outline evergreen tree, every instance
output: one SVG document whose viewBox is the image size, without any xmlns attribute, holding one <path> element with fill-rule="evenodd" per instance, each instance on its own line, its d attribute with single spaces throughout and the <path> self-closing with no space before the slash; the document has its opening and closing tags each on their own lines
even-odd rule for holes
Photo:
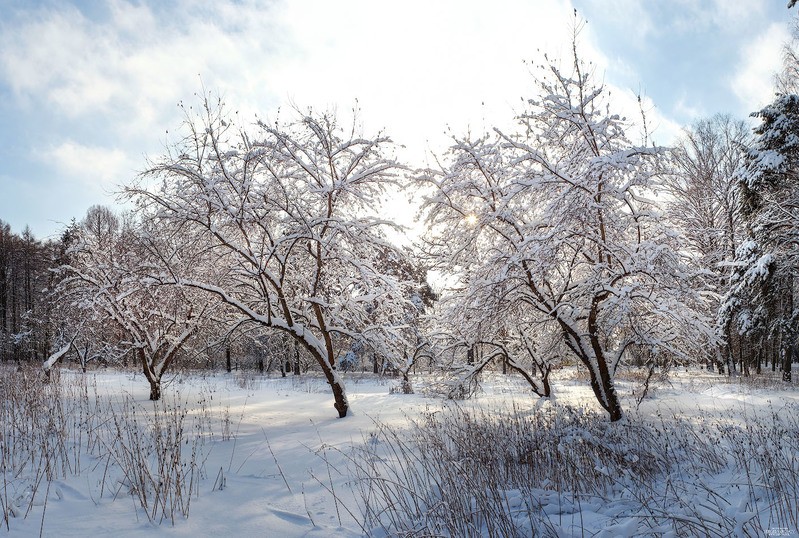
<svg viewBox="0 0 799 538">
<path fill-rule="evenodd" d="M 743 346 L 752 354 L 766 342 L 776 343 L 780 353 L 784 380 L 791 381 L 791 364 L 797 337 L 796 323 L 799 313 L 795 307 L 796 299 L 795 279 L 799 265 L 799 174 L 799 96 L 791 94 L 777 95 L 774 102 L 753 115 L 762 121 L 755 130 L 756 138 L 752 148 L 746 153 L 746 163 L 740 173 L 739 182 L 741 205 L 749 238 L 737 251 L 735 264 L 736 272 L 729 292 L 720 311 L 719 326 L 732 326 L 740 337 L 749 339 L 751 345 Z"/>
</svg>

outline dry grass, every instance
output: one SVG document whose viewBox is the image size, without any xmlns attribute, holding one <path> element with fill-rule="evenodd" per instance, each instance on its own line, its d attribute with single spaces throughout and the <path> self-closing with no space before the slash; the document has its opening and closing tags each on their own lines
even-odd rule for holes
<svg viewBox="0 0 799 538">
<path fill-rule="evenodd" d="M 10 530 L 13 518 L 27 517 L 35 506 L 43 506 L 42 523 L 49 497 L 52 480 L 85 474 L 97 482 L 96 502 L 105 497 L 118 498 L 121 494 L 134 496 L 142 513 L 152 522 L 175 521 L 175 517 L 188 517 L 192 497 L 198 495 L 199 480 L 204 474 L 204 446 L 211 433 L 210 408 L 200 405 L 201 413 L 190 417 L 179 397 L 166 397 L 160 402 L 139 404 L 129 394 L 113 400 L 100 396 L 92 376 L 64 374 L 54 369 L 50 382 L 45 384 L 39 369 L 4 369 L 0 378 L 0 467 L 2 474 L 0 485 L 0 511 L 3 526 Z"/>
<path fill-rule="evenodd" d="M 581 513 L 613 508 L 613 521 L 633 523 L 635 528 L 623 531 L 650 536 L 762 536 L 767 528 L 798 528 L 797 506 L 799 499 L 799 459 L 794 448 L 799 445 L 798 408 L 785 409 L 764 422 L 748 417 L 739 428 L 728 425 L 733 417 L 709 416 L 695 423 L 675 416 L 650 421 L 633 415 L 618 423 L 608 423 L 603 416 L 581 409 L 558 405 L 529 414 L 513 409 L 469 410 L 451 405 L 447 410 L 412 419 L 406 431 L 380 425 L 364 444 L 364 448 L 350 459 L 360 493 L 360 507 L 366 529 L 373 535 L 406 536 L 565 536 L 582 530 Z M 748 491 L 741 506 L 731 506 L 724 492 L 740 488 Z"/>
</svg>

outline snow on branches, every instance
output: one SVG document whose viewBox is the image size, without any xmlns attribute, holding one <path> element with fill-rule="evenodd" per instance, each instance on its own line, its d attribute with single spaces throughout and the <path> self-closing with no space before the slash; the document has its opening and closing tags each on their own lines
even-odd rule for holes
<svg viewBox="0 0 799 538">
<path fill-rule="evenodd" d="M 745 165 L 739 170 L 738 179 L 743 212 L 749 240 L 741 245 L 732 264 L 735 270 L 730 287 L 719 310 L 718 327 L 727 330 L 734 328 L 738 336 L 758 345 L 767 341 L 777 342 L 785 381 L 791 380 L 791 364 L 797 337 L 796 323 L 799 318 L 799 310 L 795 305 L 795 281 L 799 264 L 796 247 L 799 242 L 799 183 L 797 175 L 799 158 L 799 96 L 790 94 L 776 96 L 776 100 L 752 116 L 760 118 L 761 123 L 754 131 L 756 135 L 753 146 L 747 151 Z"/>
<path fill-rule="evenodd" d="M 400 280 L 380 269 L 381 260 L 403 254 L 386 240 L 385 229 L 393 225 L 378 216 L 381 199 L 399 184 L 403 167 L 390 157 L 392 144 L 384 134 L 367 139 L 340 125 L 332 114 L 302 114 L 289 124 L 259 122 L 252 128 L 239 127 L 224 113 L 224 105 L 205 99 L 199 111 L 187 110 L 183 138 L 141 176 L 139 183 L 126 189 L 142 211 L 161 227 L 192 237 L 211 262 L 201 275 L 194 271 L 175 272 L 173 282 L 215 295 L 235 311 L 242 323 L 253 323 L 288 334 L 299 342 L 317 360 L 332 389 L 339 417 L 345 416 L 349 407 L 342 382 L 336 371 L 337 358 L 356 344 L 391 357 L 403 335 L 408 298 Z"/>
<path fill-rule="evenodd" d="M 664 225 L 652 200 L 661 184 L 668 153 L 660 148 L 630 143 L 626 136 L 627 122 L 609 111 L 604 88 L 596 85 L 577 56 L 576 49 L 570 74 L 551 65 L 539 84 L 540 98 L 532 99 L 518 118 L 518 130 L 456 139 L 446 163 L 439 169 L 420 172 L 419 180 L 427 182 L 433 191 L 424 204 L 428 223 L 427 250 L 440 266 L 454 271 L 459 275 L 458 294 L 464 303 L 491 311 L 501 318 L 504 311 L 523 311 L 516 319 L 527 325 L 526 332 L 555 334 L 568 354 L 579 359 L 590 372 L 591 386 L 600 404 L 615 421 L 623 416 L 612 377 L 629 347 L 642 346 L 657 352 L 682 353 L 691 335 L 702 327 L 689 303 L 696 299 L 688 286 L 676 234 Z"/>
<path fill-rule="evenodd" d="M 121 227 L 118 219 L 108 208 L 93 206 L 76 232 L 75 242 L 67 251 L 69 262 L 58 269 L 65 276 L 59 284 L 62 298 L 83 313 L 83 320 L 70 342 L 85 363 L 90 344 L 102 347 L 109 359 L 131 355 L 140 364 L 151 388 L 150 400 L 160 400 L 162 377 L 179 353 L 185 350 L 211 307 L 209 301 L 198 301 L 196 295 L 184 287 L 166 286 L 156 277 L 159 255 L 170 254 L 173 259 L 179 259 L 179 252 L 168 248 L 164 238 L 148 232 L 146 226 L 129 219 Z M 77 340 L 85 341 L 85 350 L 78 347 Z"/>
</svg>

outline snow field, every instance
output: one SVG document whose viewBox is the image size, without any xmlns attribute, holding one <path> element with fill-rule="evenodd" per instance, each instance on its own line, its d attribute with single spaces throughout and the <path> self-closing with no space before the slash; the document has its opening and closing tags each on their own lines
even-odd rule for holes
<svg viewBox="0 0 799 538">
<path fill-rule="evenodd" d="M 423 395 L 427 379 L 413 378 L 417 395 L 388 394 L 395 380 L 345 375 L 353 416 L 338 420 L 325 380 L 311 376 L 272 378 L 248 374 L 180 374 L 166 380 L 163 402 L 150 402 L 144 376 L 118 371 L 77 372 L 61 369 L 47 386 L 34 373 L 5 368 L 0 383 L 2 402 L 0 507 L 3 527 L 10 536 L 168 535 L 181 536 L 378 536 L 401 535 L 489 536 L 729 536 L 796 535 L 799 518 L 799 391 L 779 383 L 754 385 L 698 371 L 676 372 L 636 408 L 633 396 L 624 401 L 627 417 L 612 425 L 597 409 L 589 389 L 567 369 L 556 373 L 554 399 L 533 399 L 520 378 L 491 373 L 484 376 L 481 391 L 474 400 L 454 402 Z M 635 381 L 620 379 L 621 393 L 631 394 Z"/>
</svg>

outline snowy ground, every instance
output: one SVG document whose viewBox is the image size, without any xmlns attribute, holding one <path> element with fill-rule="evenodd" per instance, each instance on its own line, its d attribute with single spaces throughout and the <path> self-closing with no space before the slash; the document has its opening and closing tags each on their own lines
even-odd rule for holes
<svg viewBox="0 0 799 538">
<path fill-rule="evenodd" d="M 8 516 L 8 534 L 12 536 L 149 536 L 155 534 L 170 536 L 362 536 L 358 494 L 348 462 L 356 445 L 382 442 L 375 434 L 377 422 L 404 429 L 408 418 L 449 405 L 442 400 L 418 394 L 404 395 L 388 393 L 395 380 L 351 375 L 346 382 L 353 413 L 346 419 L 337 419 L 327 387 L 322 380 L 309 376 L 265 379 L 251 374 L 176 375 L 164 389 L 166 403 L 183 414 L 185 429 L 200 432 L 200 443 L 185 433 L 184 452 L 194 450 L 200 479 L 184 489 L 183 507 L 191 489 L 188 519 L 177 513 L 173 524 L 169 517 L 156 524 L 149 519 L 124 472 L 105 453 L 103 446 L 73 452 L 73 469 L 81 467 L 78 474 L 56 472 L 53 481 L 37 480 L 36 463 L 15 463 L 14 473 L 5 472 L 0 491 Z M 697 419 L 711 412 L 730 422 L 789 409 L 799 410 L 799 393 L 794 386 L 781 389 L 779 384 L 760 387 L 695 370 L 674 372 L 667 383 L 659 383 L 637 411 L 641 417 L 677 416 Z M 88 399 L 98 411 L 93 429 L 107 427 L 102 409 L 115 409 L 117 418 L 134 414 L 140 422 L 153 408 L 143 376 L 122 372 L 102 371 L 89 373 Z M 635 514 L 626 519 L 618 504 L 593 503 L 558 514 L 558 532 L 604 536 L 647 535 Z M 545 405 L 529 397 L 518 380 L 494 374 L 488 377 L 478 398 L 457 405 L 489 409 L 515 407 L 519 412 L 531 413 Z M 554 384 L 558 403 L 594 408 L 595 404 L 586 385 L 571 373 L 561 372 Z M 745 519 L 751 517 L 746 494 L 732 484 L 724 492 L 730 507 L 725 516 L 744 521 L 738 528 L 746 536 Z M 767 520 L 762 526 L 769 535 L 798 536 L 796 528 L 769 525 Z M 61 383 L 75 384 L 80 372 L 61 370 Z M 621 382 L 623 393 L 634 390 L 634 382 Z M 737 481 L 736 473 L 728 473 L 715 479 Z M 625 409 L 635 409 L 634 399 L 625 400 Z M 797 439 L 796 432 L 787 432 L 790 439 Z"/>
</svg>

